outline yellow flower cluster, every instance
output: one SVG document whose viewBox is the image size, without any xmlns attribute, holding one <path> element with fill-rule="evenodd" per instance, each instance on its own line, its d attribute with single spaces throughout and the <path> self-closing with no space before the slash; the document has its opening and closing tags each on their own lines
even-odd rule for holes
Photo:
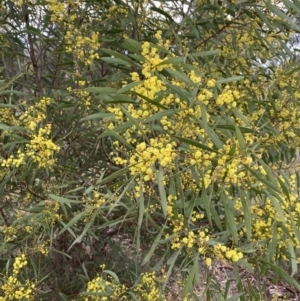
<svg viewBox="0 0 300 301">
<path fill-rule="evenodd" d="M 240 252 L 235 248 L 230 249 L 230 248 L 220 244 L 217 244 L 213 246 L 213 251 L 215 255 L 219 258 L 224 260 L 228 260 L 232 262 L 236 262 L 243 258 L 243 254 Z"/>
<path fill-rule="evenodd" d="M 117 16 L 119 14 L 123 15 L 127 17 L 129 13 L 129 10 L 125 8 L 118 5 L 113 5 L 109 7 L 109 15 L 108 13 L 107 18 L 114 17 L 112 16 Z"/>
<path fill-rule="evenodd" d="M 28 264 L 27 263 L 27 262 L 25 254 L 23 254 L 20 256 L 15 258 L 15 261 L 13 265 L 13 273 L 14 275 L 18 274 L 20 269 L 21 269 Z"/>
<path fill-rule="evenodd" d="M 166 88 L 162 81 L 156 76 L 155 75 L 145 79 L 142 84 L 135 86 L 132 90 L 138 93 L 151 99 L 155 99 L 156 94 L 159 92 L 166 90 Z M 134 73 L 131 73 L 132 79 L 135 81 L 139 81 L 138 75 L 136 72 L 132 72 Z M 149 106 L 148 107 L 146 102 L 144 102 L 141 106 L 142 109 L 147 110 Z M 131 112 L 133 110 L 133 106 L 132 105 L 128 107 L 131 108 Z M 148 116 L 144 116 L 144 118 L 149 116 L 150 111 L 149 113 L 148 111 Z M 151 109 L 155 111 L 155 107 L 151 108 Z"/>
<path fill-rule="evenodd" d="M 93 191 L 91 197 L 84 196 L 86 197 L 83 198 L 83 202 L 85 205 L 85 215 L 83 221 L 85 222 L 89 221 L 93 214 L 98 210 L 99 214 L 102 211 L 98 209 L 106 203 L 108 203 L 108 200 L 98 192 L 97 191 Z"/>
<path fill-rule="evenodd" d="M 98 50 L 100 46 L 98 33 L 92 31 L 89 36 L 83 35 L 81 30 L 74 28 L 70 29 L 66 32 L 65 39 L 67 46 L 66 51 L 73 54 L 77 60 L 82 62 L 86 65 L 89 65 L 95 59 L 99 59 Z"/>
<path fill-rule="evenodd" d="M 252 153 L 247 153 L 248 147 L 252 146 L 252 141 L 246 133 L 245 137 L 246 147 L 245 149 L 241 149 L 238 143 L 237 139 L 228 139 L 223 146 L 223 150 L 219 151 L 217 162 L 218 163 L 217 167 L 213 170 L 212 175 L 212 179 L 216 182 L 224 185 L 228 187 L 233 184 L 240 185 L 244 185 L 248 186 L 249 179 L 256 180 L 252 177 L 245 171 L 244 166 L 248 166 L 254 169 L 256 168 L 252 158 Z M 256 169 L 264 171 L 263 167 L 258 165 Z M 234 154 L 232 151 L 234 148 Z"/>
<path fill-rule="evenodd" d="M 44 243 L 39 243 L 35 246 L 32 248 L 32 252 L 37 252 L 42 254 L 43 255 L 48 255 L 49 251 L 47 248 L 45 243 L 43 242 Z"/>
<path fill-rule="evenodd" d="M 200 90 L 197 97 L 198 100 L 206 105 L 208 105 L 210 101 L 211 100 L 213 99 L 213 95 L 212 91 L 208 90 L 210 89 L 204 88 Z"/>
<path fill-rule="evenodd" d="M 146 273 L 141 274 L 141 283 L 138 284 L 134 289 L 135 295 L 139 296 L 140 300 L 159 301 L 166 301 L 166 299 L 162 296 L 161 295 L 159 290 L 157 286 L 157 284 L 155 272 L 150 272 Z"/>
<path fill-rule="evenodd" d="M 185 221 L 185 217 L 181 214 L 174 214 L 174 208 L 173 204 L 176 199 L 177 198 L 171 195 L 167 198 L 169 202 L 167 207 L 168 217 L 169 224 L 172 230 L 172 235 L 166 234 L 166 239 L 171 238 L 171 249 L 184 249 L 187 251 L 193 248 L 197 248 L 199 254 L 204 256 L 206 265 L 210 266 L 212 262 L 211 258 L 212 254 L 219 259 L 234 262 L 236 262 L 242 258 L 243 258 L 243 254 L 235 248 L 230 248 L 224 245 L 216 244 L 212 247 L 209 243 L 210 237 L 208 233 L 208 228 L 204 228 L 201 230 L 196 231 L 194 230 L 189 230 L 189 225 Z M 204 218 L 204 214 L 193 211 L 191 217 L 191 221 L 196 224 Z"/>
<path fill-rule="evenodd" d="M 172 169 L 174 161 L 177 155 L 175 150 L 176 144 L 175 142 L 164 145 L 163 143 L 155 139 L 151 138 L 148 146 L 144 141 L 136 146 L 137 153 L 131 156 L 129 160 L 131 174 L 144 174 L 143 178 L 145 182 L 155 177 L 155 165 L 156 163 L 167 169 Z"/>
<path fill-rule="evenodd" d="M 161 63 L 167 58 L 161 59 L 157 48 L 153 47 L 151 47 L 149 42 L 144 42 L 142 46 L 142 54 L 147 62 L 143 63 L 142 73 L 146 78 L 150 78 L 152 74 L 153 71 L 157 70 L 158 71 L 162 71 L 165 67 L 166 69 L 167 65 L 158 65 Z"/>
<path fill-rule="evenodd" d="M 95 300 L 95 301 L 99 300 L 100 295 L 102 292 L 101 300 L 105 301 L 116 300 L 127 300 L 126 296 L 123 294 L 126 292 L 127 288 L 123 285 L 114 282 L 110 280 L 106 280 L 101 276 L 97 276 L 97 277 L 90 281 L 88 283 L 86 291 L 88 293 L 99 293 L 99 296 L 95 295 L 91 295 L 82 299 L 85 301 L 91 301 Z M 105 295 L 102 294 L 105 293 Z M 110 291 L 111 293 L 108 292 Z"/>
<path fill-rule="evenodd" d="M 44 128 L 40 128 L 38 134 L 39 135 L 34 135 L 29 144 L 26 144 L 26 155 L 29 157 L 36 163 L 41 167 L 50 167 L 55 163 L 55 159 L 53 159 L 54 152 L 59 151 L 60 147 L 55 144 L 51 139 L 48 139 L 51 133 L 51 125 L 49 124 Z"/>
<path fill-rule="evenodd" d="M 3 123 L 9 125 L 17 125 L 17 120 L 15 118 L 14 113 L 12 108 L 7 108 L 3 107 L 2 109 L 0 106 L 0 123 Z"/>
<path fill-rule="evenodd" d="M 191 70 L 188 76 L 191 80 L 192 82 L 196 84 L 200 84 L 202 79 L 201 78 L 200 76 L 195 73 L 195 70 Z"/>
<path fill-rule="evenodd" d="M 46 111 L 47 107 L 51 102 L 51 98 L 47 97 L 44 97 L 33 106 L 28 107 L 26 111 L 23 115 L 20 116 L 20 121 L 22 125 L 23 123 L 25 127 L 33 131 L 37 128 L 38 124 L 45 120 L 46 118 Z"/>
<path fill-rule="evenodd" d="M 231 108 L 236 107 L 237 103 L 236 101 L 239 100 L 240 96 L 240 95 L 239 91 L 230 89 L 230 87 L 231 86 L 227 85 L 219 96 L 217 97 L 216 102 L 216 103 L 218 106 L 227 105 L 228 108 Z"/>
<path fill-rule="evenodd" d="M 98 50 L 100 46 L 99 39 L 99 34 L 91 29 L 92 27 L 89 20 L 85 20 L 85 22 L 78 27 L 77 21 L 78 17 L 78 10 L 82 9 L 81 6 L 83 3 L 71 1 L 69 0 L 64 3 L 57 0 L 48 0 L 48 5 L 51 12 L 51 21 L 54 23 L 61 23 L 66 29 L 66 33 L 64 38 L 66 45 L 66 52 L 72 54 L 74 58 L 76 63 L 82 62 L 86 65 L 90 65 L 93 60 L 99 58 Z"/>
<path fill-rule="evenodd" d="M 44 215 L 43 216 L 42 222 L 48 225 L 52 226 L 56 221 L 61 220 L 62 220 L 62 216 L 60 213 L 59 215 L 60 205 L 58 202 L 54 202 L 45 207 L 47 208 L 43 210 L 40 212 Z"/>
<path fill-rule="evenodd" d="M 6 242 L 10 242 L 13 241 L 14 238 L 17 233 L 17 229 L 16 228 L 11 226 L 6 226 L 8 227 L 4 227 L 4 229 L 1 229 L 2 231 L 5 235 L 5 240 Z"/>
<path fill-rule="evenodd" d="M 287 186 L 292 193 L 287 197 L 283 192 L 278 195 L 281 199 L 279 206 L 285 220 L 284 226 L 282 224 L 282 220 L 277 209 L 276 210 L 270 198 L 258 199 L 254 204 L 253 199 L 250 208 L 252 218 L 251 221 L 251 232 L 252 236 L 251 238 L 252 242 L 269 241 L 273 239 L 274 232 L 276 226 L 276 231 L 277 235 L 276 240 L 276 249 L 278 252 L 274 256 L 281 259 L 288 260 L 287 256 L 282 252 L 279 251 L 285 249 L 287 245 L 293 246 L 298 249 L 299 243 L 297 235 L 294 230 L 294 226 L 299 223 L 300 205 L 298 202 L 298 193 L 296 187 L 296 182 L 297 178 L 296 174 L 292 174 L 288 179 L 284 179 L 280 174 L 279 179 Z M 238 214 L 240 214 L 240 218 L 236 218 L 236 222 L 240 222 L 244 217 L 241 201 L 238 199 L 235 204 L 235 208 Z M 246 234 L 246 230 L 244 226 L 239 233 L 241 240 Z"/>
<path fill-rule="evenodd" d="M 211 266 L 212 262 L 212 259 L 208 257 L 205 259 L 205 262 L 208 267 Z"/>
<path fill-rule="evenodd" d="M 83 88 L 86 84 L 86 82 L 84 81 L 77 81 L 77 83 L 80 88 L 75 88 L 69 87 L 68 86 L 67 91 L 72 92 L 72 93 L 84 106 L 84 108 L 89 109 L 91 105 L 91 98 L 90 93 Z"/>
<path fill-rule="evenodd" d="M 35 284 L 27 280 L 23 284 L 14 276 L 10 276 L 3 285 L 1 289 L 4 293 L 4 296 L 0 297 L 0 301 L 19 300 L 21 301 L 26 300 L 33 300 L 35 295 Z"/>
<path fill-rule="evenodd" d="M 186 223 L 183 215 L 179 213 L 174 213 L 174 202 L 178 199 L 174 196 L 170 195 L 168 197 L 167 213 L 169 214 L 167 216 L 170 228 L 172 229 L 172 235 L 166 234 L 166 238 L 171 237 L 171 249 L 184 249 L 189 250 L 193 248 L 197 248 L 199 254 L 203 255 L 207 255 L 209 247 L 207 243 L 210 239 L 207 228 L 204 228 L 197 231 L 195 230 L 190 230 L 190 224 Z M 204 218 L 204 214 L 199 212 L 193 211 L 191 215 L 191 222 L 195 224 L 199 223 Z"/>
<path fill-rule="evenodd" d="M 84 301 L 100 300 L 98 299 L 101 294 L 101 300 L 106 301 L 113 300 L 128 301 L 132 300 L 128 293 L 131 289 L 122 284 L 115 281 L 109 276 L 107 280 L 102 276 L 98 275 L 97 277 L 92 280 L 88 282 L 86 292 L 88 296 L 83 298 Z M 132 292 L 139 300 L 156 301 L 166 301 L 166 299 L 160 292 L 157 279 L 155 272 L 149 272 L 147 273 L 141 274 L 141 278 L 138 284 L 132 288 Z M 88 293 L 93 293 L 89 296 Z M 99 293 L 99 296 L 96 294 Z"/>
<path fill-rule="evenodd" d="M 0 289 L 3 293 L 3 297 L 0 297 L 0 301 L 19 300 L 33 300 L 35 293 L 36 285 L 28 280 L 25 280 L 25 283 L 22 283 L 18 278 L 20 271 L 23 267 L 27 265 L 27 260 L 25 254 L 21 254 L 20 256 L 16 257 L 13 266 L 13 274 L 5 279 L 5 282 Z"/>
<path fill-rule="evenodd" d="M 290 102 L 290 96 L 287 91 L 283 91 L 281 99 L 274 102 L 275 107 L 270 109 L 270 116 L 272 120 L 277 133 L 275 134 L 266 136 L 263 140 L 268 142 L 270 144 L 275 144 L 281 142 L 281 141 L 293 146 L 298 147 L 300 146 L 300 139 L 298 133 L 300 127 L 299 122 L 300 114 L 300 110 L 296 102 Z M 294 83 L 294 87 L 299 87 L 299 85 L 294 82 L 296 80 L 293 78 L 288 80 L 285 76 L 281 76 L 283 80 L 279 82 L 279 86 L 283 86 L 290 85 L 290 81 Z M 300 93 L 295 91 L 295 97 L 300 100 Z M 280 89 L 289 89 L 287 87 Z"/>
<path fill-rule="evenodd" d="M 6 160 L 2 160 L 1 166 L 4 167 L 9 167 L 11 166 L 20 167 L 22 163 L 23 163 L 25 158 L 25 154 L 20 150 L 18 150 L 17 153 L 17 157 L 15 157 L 12 155 L 7 159 Z"/>
<path fill-rule="evenodd" d="M 64 3 L 57 0 L 48 0 L 47 2 L 52 13 L 51 16 L 51 22 L 56 23 L 54 22 L 63 21 L 66 16 L 65 10 L 65 6 Z"/>
</svg>

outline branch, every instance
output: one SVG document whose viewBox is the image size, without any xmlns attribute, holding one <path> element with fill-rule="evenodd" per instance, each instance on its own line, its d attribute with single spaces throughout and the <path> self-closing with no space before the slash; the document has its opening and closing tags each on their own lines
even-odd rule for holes
<svg viewBox="0 0 300 301">
<path fill-rule="evenodd" d="M 195 48 L 196 49 L 214 37 L 219 34 L 227 28 L 230 27 L 231 24 L 238 19 L 241 15 L 241 13 L 239 14 L 230 22 L 226 24 L 217 31 L 210 36 L 205 39 L 196 45 Z"/>
<path fill-rule="evenodd" d="M 29 32 L 30 28 L 29 20 L 29 16 L 28 5 L 23 5 L 22 8 L 24 19 L 26 26 L 26 27 L 28 34 L 29 52 L 31 61 L 33 68 L 36 85 L 39 92 L 41 92 L 43 91 L 39 74 L 39 68 L 35 54 L 34 45 L 33 41 L 32 36 Z"/>
</svg>

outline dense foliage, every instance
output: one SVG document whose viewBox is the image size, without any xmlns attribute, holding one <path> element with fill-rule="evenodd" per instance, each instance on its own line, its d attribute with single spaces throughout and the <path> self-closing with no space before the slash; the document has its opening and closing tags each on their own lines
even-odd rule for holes
<svg viewBox="0 0 300 301">
<path fill-rule="evenodd" d="M 238 267 L 260 276 L 272 270 L 275 280 L 282 279 L 299 291 L 297 268 L 299 260 L 300 228 L 299 178 L 297 164 L 300 141 L 300 93 L 299 68 L 296 43 L 299 29 L 297 22 L 300 12 L 300 2 L 296 0 L 273 1 L 220 1 L 208 0 L 170 1 L 22 0 L 14 1 L 2 0 L 0 4 L 0 207 L 1 225 L 0 300 L 176 300 L 170 287 L 180 280 L 180 300 L 223 300 L 229 296 L 228 291 L 211 293 L 211 266 L 220 261 L 232 266 L 240 300 L 277 300 L 275 296 L 265 296 L 263 291 L 242 285 Z M 200 292 L 195 289 L 200 277 L 206 277 L 206 285 Z"/>
</svg>

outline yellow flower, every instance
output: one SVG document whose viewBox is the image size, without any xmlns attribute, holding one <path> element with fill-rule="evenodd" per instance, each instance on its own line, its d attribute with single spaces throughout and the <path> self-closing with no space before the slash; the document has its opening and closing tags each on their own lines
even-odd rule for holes
<svg viewBox="0 0 300 301">
<path fill-rule="evenodd" d="M 207 258 L 206 257 L 205 262 L 207 266 L 211 266 L 212 262 L 211 258 Z"/>
</svg>

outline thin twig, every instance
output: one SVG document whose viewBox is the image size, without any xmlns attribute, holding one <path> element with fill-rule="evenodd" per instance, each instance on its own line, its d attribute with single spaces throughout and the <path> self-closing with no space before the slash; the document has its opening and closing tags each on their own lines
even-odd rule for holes
<svg viewBox="0 0 300 301">
<path fill-rule="evenodd" d="M 194 47 L 196 49 L 214 37 L 219 34 L 227 28 L 230 27 L 231 24 L 233 24 L 233 22 L 237 20 L 241 15 L 241 13 L 239 13 L 232 21 L 226 24 L 217 31 L 210 36 L 203 40 Z"/>
<path fill-rule="evenodd" d="M 35 80 L 37 87 L 38 91 L 41 92 L 43 91 L 39 74 L 39 68 L 35 54 L 34 45 L 32 36 L 29 32 L 30 28 L 29 20 L 29 16 L 28 5 L 23 4 L 25 5 L 23 7 L 24 21 L 25 19 L 26 28 L 28 32 L 29 52 L 34 72 Z"/>
</svg>

